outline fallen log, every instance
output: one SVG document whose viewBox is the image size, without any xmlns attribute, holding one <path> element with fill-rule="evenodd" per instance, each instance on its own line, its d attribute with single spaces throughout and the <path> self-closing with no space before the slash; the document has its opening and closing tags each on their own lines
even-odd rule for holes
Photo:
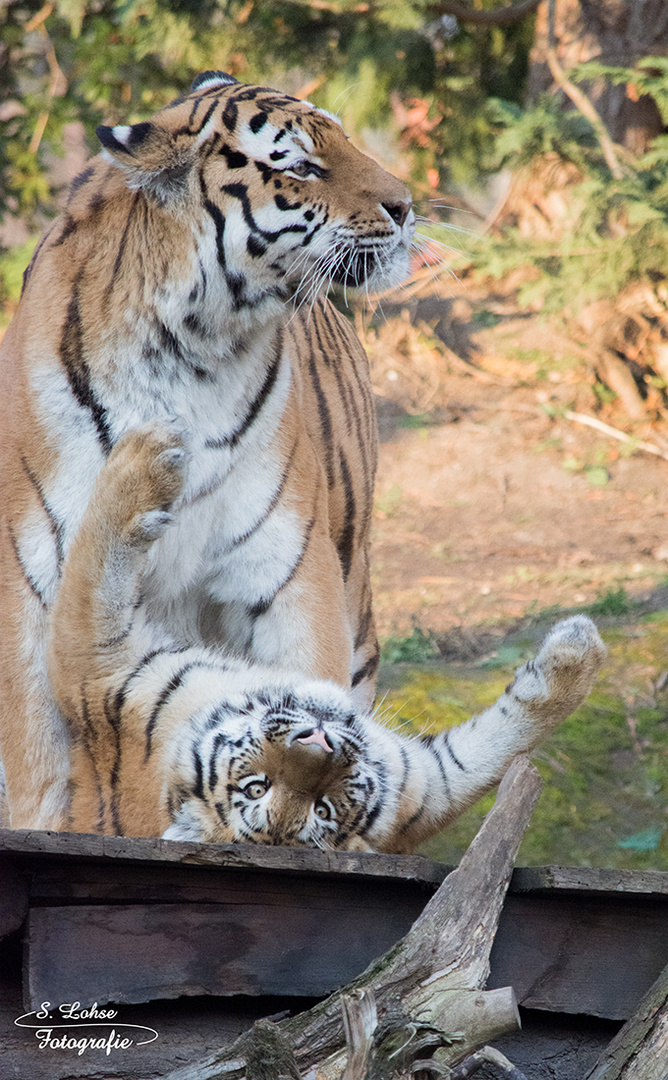
<svg viewBox="0 0 668 1080">
<path fill-rule="evenodd" d="M 362 991 L 372 992 L 379 1026 L 391 1023 L 398 1016 L 418 1024 L 429 1044 L 430 1030 L 441 1035 L 438 1064 L 451 1068 L 500 1035 L 519 1027 L 519 1015 L 513 990 L 509 987 L 490 991 L 483 990 L 489 971 L 489 957 L 517 852 L 543 782 L 526 757 L 515 760 L 499 788 L 496 802 L 457 868 L 444 881 L 405 937 L 354 981 L 308 1011 L 269 1027 L 265 1020 L 227 1047 L 194 1064 L 175 1070 L 164 1080 L 255 1080 L 257 1062 L 268 1055 L 266 1039 L 273 1040 L 282 1066 L 276 1071 L 261 1069 L 263 1080 L 269 1080 L 298 1075 L 307 1080 L 332 1080 L 339 1080 L 353 1050 L 362 1053 L 360 1039 L 347 1050 L 342 1001 Z M 258 1060 L 257 1039 L 264 1047 Z"/>
</svg>

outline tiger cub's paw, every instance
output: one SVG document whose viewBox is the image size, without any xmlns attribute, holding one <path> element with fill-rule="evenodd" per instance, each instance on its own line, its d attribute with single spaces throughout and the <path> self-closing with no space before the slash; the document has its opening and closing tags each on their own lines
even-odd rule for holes
<svg viewBox="0 0 668 1080">
<path fill-rule="evenodd" d="M 519 670 L 510 691 L 527 709 L 538 724 L 550 728 L 571 714 L 588 695 L 605 656 L 606 651 L 595 624 L 587 616 L 579 615 L 560 621 L 548 634 L 536 658 Z"/>
<path fill-rule="evenodd" d="M 138 547 L 146 547 L 159 538 L 174 520 L 171 508 L 183 489 L 187 456 L 181 435 L 169 425 L 150 423 L 131 431 L 121 438 L 111 452 L 102 477 L 102 489 L 106 507 L 113 509 L 116 524 L 126 542 Z"/>
</svg>

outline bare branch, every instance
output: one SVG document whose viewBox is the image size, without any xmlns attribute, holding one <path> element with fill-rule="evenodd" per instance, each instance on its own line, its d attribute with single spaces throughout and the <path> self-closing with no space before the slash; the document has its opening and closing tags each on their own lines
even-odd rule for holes
<svg viewBox="0 0 668 1080">
<path fill-rule="evenodd" d="M 523 0 L 513 5 L 492 10 L 484 11 L 471 9 L 461 3 L 442 0 L 442 2 L 434 5 L 429 9 L 430 16 L 453 15 L 461 22 L 489 26 L 505 26 L 514 24 L 533 12 L 537 7 L 540 0 Z"/>
<path fill-rule="evenodd" d="M 556 83 L 570 99 L 583 116 L 589 121 L 594 129 L 612 176 L 616 179 L 621 179 L 624 175 L 622 167 L 618 159 L 614 144 L 608 133 L 602 120 L 591 101 L 583 91 L 569 80 L 558 62 L 555 47 L 549 47 L 546 51 L 546 59 L 552 75 Z"/>
<path fill-rule="evenodd" d="M 505 1080 L 527 1080 L 526 1076 L 519 1070 L 502 1054 L 497 1049 L 486 1046 L 468 1057 L 452 1071 L 448 1080 L 467 1080 L 486 1064 L 492 1064 Z"/>
<path fill-rule="evenodd" d="M 602 1054 L 594 1067 L 588 1074 L 586 1080 L 665 1080 L 668 1057 L 668 965 L 640 1002 L 635 1013 L 620 1030 Z"/>
</svg>

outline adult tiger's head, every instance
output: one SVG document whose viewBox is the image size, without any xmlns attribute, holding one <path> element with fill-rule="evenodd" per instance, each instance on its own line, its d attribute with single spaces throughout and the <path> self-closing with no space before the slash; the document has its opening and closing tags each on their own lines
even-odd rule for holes
<svg viewBox="0 0 668 1080">
<path fill-rule="evenodd" d="M 97 128 L 106 157 L 125 172 L 128 185 L 179 218 L 199 216 L 197 227 L 210 241 L 210 248 L 239 307 L 271 294 L 283 301 L 301 287 L 311 295 L 329 282 L 380 289 L 399 283 L 408 273 L 408 251 L 416 226 L 409 193 L 404 185 L 355 148 L 346 137 L 337 119 L 309 104 L 264 87 L 242 85 L 222 72 L 206 72 L 194 80 L 189 96 L 173 102 L 146 122 Z"/>
<path fill-rule="evenodd" d="M 165 797 L 172 824 L 163 835 L 168 839 L 228 843 L 239 842 L 359 850 L 377 850 L 379 830 L 393 817 L 394 798 L 387 788 L 386 768 L 371 751 L 368 739 L 377 726 L 352 710 L 348 693 L 331 683 L 300 681 L 297 687 L 273 686 L 245 697 L 232 695 L 213 714 L 193 719 L 190 727 L 177 732 L 168 754 L 171 763 Z"/>
</svg>

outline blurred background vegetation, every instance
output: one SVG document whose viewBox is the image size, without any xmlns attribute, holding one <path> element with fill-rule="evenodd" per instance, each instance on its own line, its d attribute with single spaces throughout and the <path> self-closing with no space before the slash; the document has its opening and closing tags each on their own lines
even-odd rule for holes
<svg viewBox="0 0 668 1080">
<path fill-rule="evenodd" d="M 427 439 L 431 425 L 447 422 L 452 373 L 490 385 L 536 387 L 536 408 L 524 397 L 516 409 L 544 409 L 546 423 L 577 419 L 592 422 L 631 454 L 648 447 L 664 469 L 668 454 L 668 5 L 658 0 L 242 0 L 0 0 L 0 334 L 18 304 L 22 272 L 42 229 L 61 204 L 67 184 L 96 149 L 95 125 L 142 120 L 186 90 L 197 72 L 221 68 L 242 81 L 271 85 L 337 113 L 358 145 L 410 184 L 420 210 L 425 245 L 406 289 L 383 299 L 384 319 L 356 316 L 371 358 L 376 390 L 401 409 L 407 436 Z M 597 693 L 542 753 L 541 767 L 550 781 L 522 853 L 525 861 L 668 867 L 668 663 L 664 660 L 667 622 L 661 609 L 636 611 L 623 583 L 607 579 L 598 614 L 619 619 L 606 629 L 612 659 Z M 438 730 L 491 701 L 535 641 L 533 608 L 513 638 L 465 666 L 445 668 L 443 644 L 431 627 L 385 638 L 383 680 L 395 720 Z M 599 447 L 564 458 L 563 466 L 596 489 L 612 482 L 612 456 Z M 480 806 L 429 850 L 453 862 L 474 829 Z M 377 519 L 390 529 L 402 492 L 393 482 L 377 504 Z M 547 454 L 558 454 L 559 435 L 541 443 Z M 534 335 L 518 347 L 519 319 Z M 569 343 L 555 352 L 546 340 Z"/>
</svg>

